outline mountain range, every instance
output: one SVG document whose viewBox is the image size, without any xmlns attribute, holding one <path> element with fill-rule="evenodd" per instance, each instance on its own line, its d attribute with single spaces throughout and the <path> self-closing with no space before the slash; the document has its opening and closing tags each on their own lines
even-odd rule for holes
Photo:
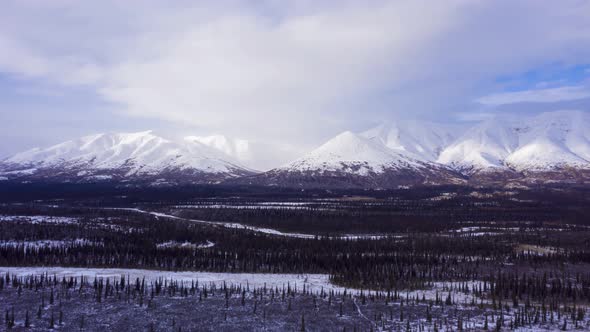
<svg viewBox="0 0 590 332">
<path fill-rule="evenodd" d="M 531 116 L 499 116 L 470 126 L 452 125 L 415 121 L 400 121 L 385 123 L 360 133 L 343 132 L 309 153 L 283 166 L 264 172 L 257 172 L 241 164 L 248 154 L 248 141 L 230 140 L 223 136 L 187 137 L 180 142 L 169 141 L 148 131 L 128 134 L 102 134 L 84 137 L 42 149 L 38 148 L 16 154 L 0 162 L 0 179 L 29 181 L 43 179 L 78 182 L 99 181 L 146 181 L 151 184 L 192 183 L 220 183 L 301 187 L 327 187 L 393 188 L 403 186 L 472 183 L 482 184 L 493 183 L 567 181 L 584 182 L 590 181 L 590 114 L 578 111 L 557 111 Z"/>
<path fill-rule="evenodd" d="M 50 179 L 71 182 L 106 181 L 150 181 L 154 183 L 216 183 L 232 177 L 248 176 L 255 173 L 224 152 L 189 137 L 180 142 L 174 142 L 155 135 L 150 131 L 136 133 L 98 134 L 61 143 L 44 149 L 36 148 L 17 154 L 2 161 L 0 175 L 6 179 L 17 178 L 28 180 Z"/>
</svg>

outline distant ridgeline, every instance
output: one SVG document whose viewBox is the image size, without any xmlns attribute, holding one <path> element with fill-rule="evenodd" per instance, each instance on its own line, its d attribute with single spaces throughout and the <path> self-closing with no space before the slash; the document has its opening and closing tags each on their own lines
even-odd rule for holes
<svg viewBox="0 0 590 332">
<path fill-rule="evenodd" d="M 545 113 L 533 117 L 521 118 L 504 116 L 485 121 L 468 128 L 461 126 L 412 121 L 386 123 L 362 133 L 343 132 L 306 155 L 286 165 L 264 172 L 255 171 L 243 165 L 237 155 L 230 155 L 234 150 L 218 146 L 216 142 L 188 137 L 180 142 L 171 141 L 147 132 L 120 134 L 100 134 L 69 141 L 44 149 L 37 148 L 17 154 L 0 162 L 0 183 L 10 181 L 22 183 L 43 181 L 65 183 L 95 183 L 106 182 L 126 186 L 175 186 L 191 184 L 251 185 L 281 187 L 334 189 L 339 188 L 390 189 L 418 186 L 451 185 L 527 186 L 557 183 L 589 184 L 590 179 L 590 116 L 585 112 L 562 111 Z"/>
</svg>

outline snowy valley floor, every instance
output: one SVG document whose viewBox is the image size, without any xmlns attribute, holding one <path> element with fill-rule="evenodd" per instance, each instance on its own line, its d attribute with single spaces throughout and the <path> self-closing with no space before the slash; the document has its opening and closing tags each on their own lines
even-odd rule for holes
<svg viewBox="0 0 590 332">
<path fill-rule="evenodd" d="M 569 314 L 554 312 L 539 313 L 526 308 L 509 306 L 494 311 L 489 301 L 479 297 L 477 289 L 484 284 L 480 282 L 458 283 L 434 283 L 425 289 L 412 291 L 378 292 L 345 289 L 331 284 L 327 275 L 261 274 L 238 273 L 176 272 L 130 269 L 111 269 L 1 267 L 0 272 L 0 309 L 4 314 L 2 329 L 16 331 L 296 331 L 475 331 L 500 329 L 522 331 L 553 331 L 566 329 L 584 331 L 590 329 L 590 321 L 587 317 L 572 323 Z"/>
<path fill-rule="evenodd" d="M 198 196 L 191 190 L 178 197 L 178 191 L 126 192 L 113 196 L 87 191 L 55 195 L 51 186 L 51 198 L 33 199 L 34 193 L 28 191 L 26 200 L 0 203 L 0 331 L 414 331 L 480 331 L 484 330 L 549 331 L 555 330 L 590 331 L 590 191 L 566 187 L 540 191 L 490 188 L 427 188 L 389 192 L 367 192 L 352 194 L 282 193 L 280 198 L 262 197 L 255 191 Z"/>
</svg>

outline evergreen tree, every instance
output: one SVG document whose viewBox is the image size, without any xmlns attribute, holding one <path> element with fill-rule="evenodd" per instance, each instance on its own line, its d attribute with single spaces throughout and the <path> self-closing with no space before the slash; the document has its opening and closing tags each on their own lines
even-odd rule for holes
<svg viewBox="0 0 590 332">
<path fill-rule="evenodd" d="M 305 321 L 304 314 L 302 314 L 301 321 L 301 325 L 300 330 L 301 332 L 305 332 L 306 331 L 305 326 Z"/>
</svg>

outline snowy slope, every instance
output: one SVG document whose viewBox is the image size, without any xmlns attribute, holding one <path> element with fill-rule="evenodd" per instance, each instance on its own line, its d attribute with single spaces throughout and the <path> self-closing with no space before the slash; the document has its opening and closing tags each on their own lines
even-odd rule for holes
<svg viewBox="0 0 590 332">
<path fill-rule="evenodd" d="M 519 147 L 506 158 L 506 164 L 518 170 L 540 171 L 572 167 L 570 168 L 590 169 L 590 118 L 587 113 L 568 111 L 542 113 L 523 124 L 519 129 Z"/>
<path fill-rule="evenodd" d="M 245 167 L 241 166 L 229 156 L 220 151 L 197 142 L 188 142 L 176 143 L 155 135 L 149 131 L 133 133 L 101 134 L 84 137 L 55 145 L 48 148 L 37 148 L 17 154 L 5 160 L 3 164 L 16 168 L 32 170 L 28 173 L 34 173 L 44 170 L 51 169 L 65 172 L 69 170 L 76 171 L 78 175 L 93 174 L 97 171 L 115 170 L 119 172 L 124 171 L 125 176 L 157 175 L 164 172 L 194 172 L 214 174 L 242 175 L 249 172 Z"/>
<path fill-rule="evenodd" d="M 437 162 L 450 166 L 461 171 L 493 169 L 500 169 L 504 168 L 504 161 L 518 146 L 518 139 L 517 124 L 515 120 L 511 118 L 495 118 L 483 122 L 469 129 L 461 136 L 443 150 L 437 158 Z"/>
<path fill-rule="evenodd" d="M 481 123 L 470 129 L 453 143 L 443 150 L 436 161 L 467 172 L 511 169 L 518 171 L 549 171 L 561 168 L 571 168 L 590 169 L 590 119 L 587 113 L 572 111 L 561 111 L 544 113 L 531 117 L 499 117 Z"/>
<path fill-rule="evenodd" d="M 588 181 L 590 170 L 590 123 L 587 113 L 563 111 L 546 113 L 531 117 L 501 116 L 477 124 L 466 130 L 431 123 L 409 122 L 387 123 L 359 134 L 345 131 L 303 157 L 279 168 L 245 179 L 241 183 L 283 186 L 318 187 L 355 187 L 390 188 L 408 185 L 427 184 L 464 183 L 467 178 L 474 183 L 508 183 L 512 181 L 568 181 L 575 180 Z"/>
<path fill-rule="evenodd" d="M 239 179 L 234 183 L 309 188 L 394 188 L 422 184 L 436 184 L 461 183 L 465 180 L 457 173 L 441 165 L 424 161 L 409 152 L 391 149 L 379 141 L 372 139 L 347 131 L 335 137 L 303 157 L 283 166 L 255 176 Z"/>
<path fill-rule="evenodd" d="M 36 148 L 16 155 L 0 162 L 0 179 L 47 177 L 103 179 L 121 180 L 132 177 L 161 176 L 192 181 L 206 175 L 202 182 L 218 182 L 230 178 L 249 177 L 241 183 L 288 185 L 308 183 L 320 186 L 323 180 L 344 185 L 347 181 L 358 186 L 379 186 L 412 183 L 459 183 L 466 177 L 494 178 L 500 181 L 521 177 L 546 177 L 564 179 L 578 177 L 590 178 L 590 113 L 575 111 L 546 112 L 535 116 L 500 116 L 477 124 L 466 130 L 461 127 L 414 121 L 386 123 L 361 133 L 344 132 L 297 160 L 253 178 L 255 172 L 241 165 L 240 161 L 251 158 L 251 147 L 247 141 L 230 139 L 220 135 L 210 136 L 189 136 L 177 143 L 158 136 L 149 131 L 123 134 L 98 134 L 69 141 L 46 148 Z"/>
<path fill-rule="evenodd" d="M 463 126 L 456 125 L 438 124 L 430 122 L 410 121 L 397 121 L 385 123 L 361 133 L 361 136 L 374 140 L 383 144 L 389 148 L 402 153 L 408 152 L 416 156 L 425 161 L 436 161 L 442 150 L 452 143 L 464 130 Z"/>
<path fill-rule="evenodd" d="M 223 152 L 237 160 L 243 161 L 251 159 L 250 143 L 246 140 L 242 139 L 237 139 L 229 138 L 223 135 L 213 135 L 209 136 L 189 136 L 185 137 L 185 140 L 191 142 L 197 142 Z"/>
<path fill-rule="evenodd" d="M 590 168 L 590 123 L 588 115 L 582 112 L 561 111 L 541 114 L 533 117 L 501 116 L 479 123 L 468 129 L 428 123 L 412 122 L 387 123 L 359 134 L 345 132 L 335 137 L 315 150 L 289 164 L 249 179 L 245 183 L 310 187 L 335 186 L 372 187 L 393 187 L 401 185 L 444 183 L 463 183 L 467 177 L 478 183 L 489 181 L 496 183 L 525 180 L 541 181 L 587 179 Z"/>
<path fill-rule="evenodd" d="M 302 158 L 280 168 L 289 171 L 339 171 L 361 175 L 366 175 L 372 172 L 379 173 L 388 168 L 418 168 L 420 165 L 417 160 L 393 150 L 380 143 L 348 131 L 338 135 Z"/>
</svg>

